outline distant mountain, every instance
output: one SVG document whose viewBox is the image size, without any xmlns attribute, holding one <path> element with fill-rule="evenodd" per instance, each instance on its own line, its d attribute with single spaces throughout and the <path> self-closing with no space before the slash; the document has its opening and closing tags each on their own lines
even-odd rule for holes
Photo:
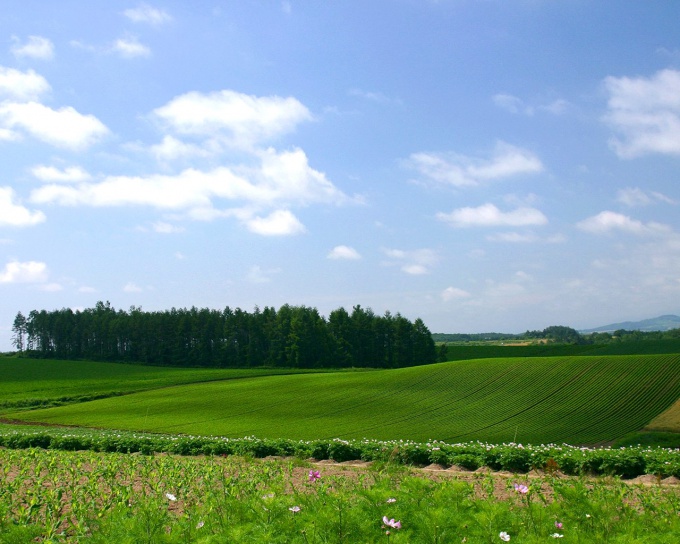
<svg viewBox="0 0 680 544">
<path fill-rule="evenodd" d="M 637 330 L 645 332 L 660 331 L 666 331 L 671 329 L 680 328 L 680 316 L 674 315 L 664 315 L 659 317 L 633 322 L 630 321 L 612 324 L 590 329 L 578 331 L 585 334 L 597 332 L 612 332 L 618 330 L 629 330 L 627 331 Z"/>
</svg>

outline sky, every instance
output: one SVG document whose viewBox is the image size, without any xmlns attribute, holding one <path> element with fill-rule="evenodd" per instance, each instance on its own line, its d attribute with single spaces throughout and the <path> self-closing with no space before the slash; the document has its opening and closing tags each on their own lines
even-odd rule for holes
<svg viewBox="0 0 680 544">
<path fill-rule="evenodd" d="M 186 308 L 312 306 L 326 316 L 334 309 L 357 306 L 423 320 L 432 332 L 522 332 L 560 324 L 580 329 L 680 312 L 680 2 L 592 0 L 311 0 L 83 1 L 5 0 L 0 29 L 0 351 L 11 350 L 12 323 L 18 311 L 90 308 L 101 299 L 124 311 L 135 305 L 147 311 Z"/>
</svg>

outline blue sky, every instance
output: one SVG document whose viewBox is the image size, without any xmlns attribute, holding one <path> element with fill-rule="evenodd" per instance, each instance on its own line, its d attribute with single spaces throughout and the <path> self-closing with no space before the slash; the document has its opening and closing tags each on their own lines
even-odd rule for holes
<svg viewBox="0 0 680 544">
<path fill-rule="evenodd" d="M 308 305 L 326 315 L 335 308 L 361 306 L 423 319 L 432 332 L 520 332 L 559 324 L 583 328 L 680 312 L 680 39 L 680 3 L 567 0 L 385 0 L 331 2 L 280 0 L 121 2 L 7 0 L 0 27 L 0 350 L 10 350 L 11 322 L 19 310 L 90 307 L 108 299 L 115 308 L 238 307 Z"/>
</svg>

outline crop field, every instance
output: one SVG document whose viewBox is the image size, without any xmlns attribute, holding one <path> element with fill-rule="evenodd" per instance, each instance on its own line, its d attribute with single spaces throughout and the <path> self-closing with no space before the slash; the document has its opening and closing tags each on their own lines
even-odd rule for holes
<svg viewBox="0 0 680 544">
<path fill-rule="evenodd" d="M 210 369 L 172 368 L 84 361 L 64 361 L 21 358 L 0 358 L 0 414 L 11 408 L 61 404 L 86 401 L 98 397 L 116 396 L 133 392 L 184 384 L 279 374 L 303 373 L 303 370 L 281 369 Z"/>
<path fill-rule="evenodd" d="M 199 542 L 326 543 L 488 543 L 505 541 L 535 543 L 561 538 L 564 542 L 655 543 L 678 542 L 680 491 L 679 486 L 660 482 L 648 484 L 566 477 L 548 473 L 541 475 L 501 475 L 454 471 L 419 471 L 391 465 L 343 466 L 288 460 L 257 460 L 216 456 L 193 458 L 166 455 L 144 456 L 106 453 L 0 449 L 0 542 L 122 542 L 175 543 Z"/>
<path fill-rule="evenodd" d="M 680 396 L 680 354 L 668 355 L 645 355 L 515 358 L 461 361 L 394 370 L 252 377 L 163 387 L 99 400 L 30 411 L 5 411 L 4 417 L 30 422 L 154 432 L 298 439 L 351 438 L 428 440 L 545 443 L 597 444 L 609 442 L 640 429 L 671 406 Z"/>
</svg>

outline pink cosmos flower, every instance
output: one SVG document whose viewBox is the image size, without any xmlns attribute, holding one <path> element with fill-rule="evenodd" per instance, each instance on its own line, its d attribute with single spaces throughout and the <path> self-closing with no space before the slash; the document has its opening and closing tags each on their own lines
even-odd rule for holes
<svg viewBox="0 0 680 544">
<path fill-rule="evenodd" d="M 529 489 L 526 485 L 518 484 L 514 484 L 514 488 L 516 492 L 523 494 L 527 494 L 529 490 Z"/>
<path fill-rule="evenodd" d="M 314 482 L 321 478 L 320 471 L 310 470 L 309 473 L 308 478 L 310 482 Z"/>
<path fill-rule="evenodd" d="M 383 520 L 384 525 L 391 527 L 395 529 L 401 529 L 401 523 L 400 521 L 396 521 L 392 518 L 393 519 L 388 519 L 387 516 L 384 516 L 382 522 Z"/>
<path fill-rule="evenodd" d="M 558 529 L 562 529 L 563 528 L 563 524 L 560 522 L 556 521 L 555 523 L 555 527 Z"/>
</svg>

